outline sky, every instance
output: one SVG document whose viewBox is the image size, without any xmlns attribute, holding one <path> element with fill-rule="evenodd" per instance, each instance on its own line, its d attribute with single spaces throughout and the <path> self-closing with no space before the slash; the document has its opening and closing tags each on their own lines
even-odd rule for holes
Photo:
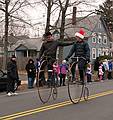
<svg viewBox="0 0 113 120">
<path fill-rule="evenodd" d="M 32 28 L 29 26 L 27 26 L 28 32 L 29 30 L 30 37 L 35 37 L 36 34 L 36 38 L 38 36 L 42 36 L 44 32 L 46 20 L 46 7 L 45 7 L 41 5 L 36 5 L 32 8 L 28 7 L 25 9 L 25 11 L 28 15 L 30 17 L 27 17 L 23 16 L 24 20 L 25 18 L 27 22 L 28 21 L 30 20 L 33 25 L 33 28 Z M 86 10 L 87 7 L 87 10 L 94 10 L 99 8 L 97 7 L 105 1 L 106 0 L 86 0 L 89 1 L 94 1 L 90 3 L 93 5 L 92 6 L 88 6 L 90 7 L 83 5 L 77 6 L 77 10 L 79 11 L 80 10 L 84 10 L 82 9 Z M 58 15 L 57 11 L 56 13 L 52 15 L 51 19 L 51 23 L 52 25 L 55 21 Z M 85 12 L 85 14 L 78 12 L 77 11 L 77 16 L 82 16 L 87 14 Z M 73 9 L 71 8 L 69 8 L 68 11 L 68 13 L 72 13 Z M 71 15 L 69 16 L 67 16 L 71 18 L 73 16 Z M 74 0 L 69 0 L 72 1 L 76 1 Z M 82 1 L 84 0 L 80 0 Z"/>
<path fill-rule="evenodd" d="M 40 7 L 38 7 L 31 11 L 29 11 L 30 16 L 31 16 L 33 24 L 34 23 L 38 23 L 36 29 L 36 30 L 33 30 L 31 28 L 30 32 L 32 35 L 33 31 L 34 31 L 40 36 L 42 36 L 42 35 L 44 32 L 46 17 L 46 7 L 45 9 L 44 7 L 42 11 L 42 7 L 41 5 Z M 83 10 L 83 7 L 85 11 L 87 7 L 87 10 L 94 10 L 99 8 L 97 7 L 105 1 L 106 0 L 92 0 L 95 1 L 90 3 L 93 5 L 88 7 L 84 5 L 81 5 L 77 7 L 78 11 L 81 10 Z M 54 23 L 58 14 L 56 12 L 55 14 L 57 15 L 53 15 L 51 21 L 52 25 Z M 83 16 L 87 14 L 89 13 L 82 14 L 84 13 L 78 13 L 77 16 Z M 73 9 L 71 7 L 68 11 L 69 13 L 72 12 Z M 72 16 L 73 15 L 69 16 L 72 17 Z M 38 30 L 37 32 L 37 28 Z"/>
</svg>

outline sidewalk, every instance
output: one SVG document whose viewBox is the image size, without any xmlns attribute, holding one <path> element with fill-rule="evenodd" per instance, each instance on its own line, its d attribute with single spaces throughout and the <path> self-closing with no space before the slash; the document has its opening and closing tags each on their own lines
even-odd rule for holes
<svg viewBox="0 0 113 120">
<path fill-rule="evenodd" d="M 19 71 L 19 79 L 21 80 L 21 84 L 18 88 L 18 92 L 19 91 L 27 90 L 27 83 L 28 85 L 27 77 L 27 73 L 24 71 Z"/>
<path fill-rule="evenodd" d="M 19 86 L 17 91 L 22 91 L 27 89 L 27 81 L 23 81 L 22 79 L 21 84 L 20 86 Z"/>
</svg>

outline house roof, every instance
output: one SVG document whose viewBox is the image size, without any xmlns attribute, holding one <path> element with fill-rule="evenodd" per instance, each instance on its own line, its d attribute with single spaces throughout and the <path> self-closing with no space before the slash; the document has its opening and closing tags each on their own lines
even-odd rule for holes
<svg viewBox="0 0 113 120">
<path fill-rule="evenodd" d="M 18 48 L 22 46 L 22 45 L 26 47 L 26 49 L 31 50 L 35 50 L 39 51 L 42 43 L 43 43 L 42 39 L 40 38 L 28 38 L 30 39 L 19 40 L 13 45 L 10 47 L 9 46 L 9 51 L 13 51 L 18 49 Z M 20 49 L 21 49 L 22 48 L 20 48 Z"/>
<path fill-rule="evenodd" d="M 67 18 L 65 22 L 65 33 L 70 37 L 74 37 L 76 32 L 78 32 L 80 28 L 84 28 L 86 34 L 84 35 L 87 36 L 91 35 L 92 32 L 94 32 L 94 30 L 98 23 L 100 19 L 100 16 L 98 15 L 92 15 L 94 16 L 90 16 L 85 18 L 77 18 L 77 20 L 76 25 L 72 25 L 72 19 L 71 18 Z M 60 20 L 57 27 L 62 26 L 60 24 Z"/>
<path fill-rule="evenodd" d="M 8 37 L 8 44 L 11 45 L 15 44 L 18 40 L 28 39 L 29 37 L 25 35 L 17 36 L 12 35 L 14 34 L 10 34 Z M 4 38 L 4 37 L 3 36 L 3 38 Z"/>
</svg>

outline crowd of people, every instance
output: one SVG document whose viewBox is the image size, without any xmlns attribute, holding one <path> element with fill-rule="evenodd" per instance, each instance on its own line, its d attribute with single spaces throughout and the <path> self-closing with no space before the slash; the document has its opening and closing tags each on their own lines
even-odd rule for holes
<svg viewBox="0 0 113 120">
<path fill-rule="evenodd" d="M 96 72 L 98 78 L 97 79 L 102 82 L 105 80 L 108 80 L 109 78 L 109 80 L 113 78 L 112 74 L 113 68 L 113 63 L 112 59 L 106 60 L 108 59 L 100 60 L 99 61 L 98 56 L 94 64 L 94 69 Z"/>
</svg>

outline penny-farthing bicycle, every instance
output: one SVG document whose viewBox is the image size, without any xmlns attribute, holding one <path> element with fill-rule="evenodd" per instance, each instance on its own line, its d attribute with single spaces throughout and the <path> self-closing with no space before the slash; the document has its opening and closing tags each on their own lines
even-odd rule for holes
<svg viewBox="0 0 113 120">
<path fill-rule="evenodd" d="M 86 80 L 85 80 L 84 81 L 81 85 L 80 79 L 79 81 L 80 77 L 79 76 L 78 63 L 80 59 L 86 59 L 83 57 L 76 57 L 72 58 L 74 62 L 73 61 L 69 68 L 68 77 L 68 91 L 69 97 L 72 103 L 75 103 L 73 104 L 78 103 L 83 97 L 87 102 L 89 94 L 89 90 L 86 83 Z M 75 71 L 75 79 L 73 79 L 72 73 L 72 69 L 75 65 L 76 66 Z M 85 70 L 84 72 L 84 79 L 85 79 Z"/>
<path fill-rule="evenodd" d="M 40 65 L 39 71 L 37 77 L 37 84 L 38 94 L 40 99 L 42 103 L 47 103 L 49 100 L 52 94 L 53 99 L 55 100 L 57 97 L 57 87 L 56 82 L 57 84 L 53 68 L 52 70 L 48 69 L 48 61 L 48 57 L 44 56 L 45 57 L 44 61 L 43 59 Z M 49 58 L 50 60 L 51 58 L 51 57 Z"/>
</svg>

